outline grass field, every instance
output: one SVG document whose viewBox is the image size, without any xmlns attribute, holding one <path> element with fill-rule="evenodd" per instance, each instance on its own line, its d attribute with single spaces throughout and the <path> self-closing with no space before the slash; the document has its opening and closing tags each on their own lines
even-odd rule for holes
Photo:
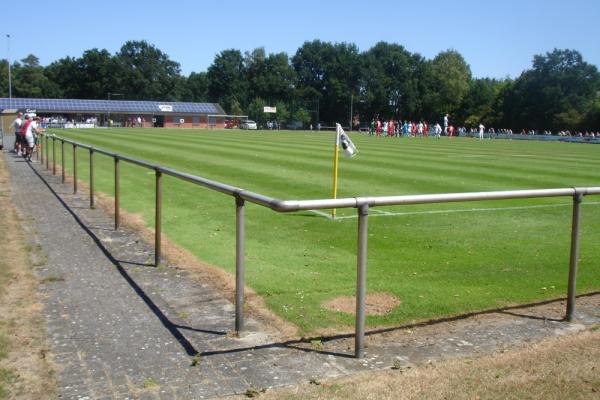
<svg viewBox="0 0 600 400">
<path fill-rule="evenodd" d="M 387 315 L 367 317 L 368 326 L 383 326 L 565 296 L 569 261 L 571 198 L 479 202 L 376 208 L 369 213 L 368 291 L 394 294 L 402 303 Z M 600 186 L 600 146 L 576 144 L 497 140 L 481 142 L 473 139 L 384 139 L 355 134 L 351 135 L 360 153 L 353 159 L 341 158 L 338 197 L 392 195 L 584 186 Z M 53 131 L 58 135 L 277 198 L 288 199 L 331 198 L 333 133 L 202 130 L 159 130 L 115 129 L 111 130 L 67 130 Z M 281 214 L 250 204 L 246 212 L 246 280 L 278 315 L 298 325 L 302 333 L 353 325 L 354 316 L 324 309 L 321 303 L 336 297 L 354 295 L 356 276 L 356 209 L 339 209 L 336 221 L 312 212 Z M 166 176 L 163 185 L 163 233 L 201 259 L 231 272 L 235 266 L 235 204 L 232 198 Z M 588 196 L 583 204 L 578 292 L 588 292 L 600 289 L 600 196 Z M 154 172 L 128 164 L 121 165 L 121 207 L 130 212 L 142 214 L 149 226 L 154 224 Z M 113 166 L 111 158 L 96 156 L 96 190 L 113 195 Z M 81 150 L 77 174 L 82 179 L 88 179 L 88 159 Z M 67 170 L 71 169 L 71 149 L 67 147 Z"/>
</svg>

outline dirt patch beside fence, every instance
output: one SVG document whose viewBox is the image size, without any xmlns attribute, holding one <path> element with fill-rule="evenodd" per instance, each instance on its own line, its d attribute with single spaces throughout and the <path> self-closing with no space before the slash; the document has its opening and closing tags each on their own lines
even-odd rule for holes
<svg viewBox="0 0 600 400">
<path fill-rule="evenodd" d="M 365 301 L 366 315 L 385 315 L 392 311 L 396 307 L 401 304 L 401 301 L 393 295 L 386 293 L 368 293 Z M 322 304 L 322 307 L 329 310 L 351 314 L 356 314 L 356 296 L 342 296 L 327 301 Z"/>
</svg>

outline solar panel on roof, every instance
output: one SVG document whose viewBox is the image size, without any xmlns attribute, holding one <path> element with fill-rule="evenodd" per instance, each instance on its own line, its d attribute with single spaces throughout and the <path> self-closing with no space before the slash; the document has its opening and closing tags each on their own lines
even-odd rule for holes
<svg viewBox="0 0 600 400">
<path fill-rule="evenodd" d="M 35 109 L 39 112 L 77 112 L 81 111 L 98 112 L 134 112 L 158 114 L 163 112 L 184 113 L 209 113 L 218 114 L 222 112 L 215 104 L 209 103 L 159 102 L 161 101 L 136 101 L 114 100 L 93 100 L 71 99 L 46 99 L 0 98 L 0 109 L 15 108 L 24 108 Z M 170 106 L 171 111 L 167 111 L 159 106 Z"/>
</svg>

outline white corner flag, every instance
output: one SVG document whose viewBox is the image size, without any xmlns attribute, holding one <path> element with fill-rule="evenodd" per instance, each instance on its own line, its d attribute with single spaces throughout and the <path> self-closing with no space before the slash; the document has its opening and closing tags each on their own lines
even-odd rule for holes
<svg viewBox="0 0 600 400">
<path fill-rule="evenodd" d="M 341 147 L 343 150 L 346 157 L 353 157 L 357 154 L 357 150 L 355 146 L 349 137 L 345 132 L 340 124 L 336 122 L 336 146 Z"/>
<path fill-rule="evenodd" d="M 344 131 L 340 124 L 336 122 L 336 139 L 334 149 L 334 155 L 333 159 L 334 163 L 333 172 L 333 199 L 337 198 L 337 189 L 338 167 L 338 160 L 339 148 L 342 148 L 346 157 L 354 157 L 358 152 L 355 146 L 349 137 Z M 332 218 L 335 218 L 336 212 L 335 207 L 332 211 Z"/>
</svg>

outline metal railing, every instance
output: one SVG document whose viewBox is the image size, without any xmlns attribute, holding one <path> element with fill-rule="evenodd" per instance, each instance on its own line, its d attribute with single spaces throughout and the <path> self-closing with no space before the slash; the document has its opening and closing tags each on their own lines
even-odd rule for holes
<svg viewBox="0 0 600 400">
<path fill-rule="evenodd" d="M 46 169 L 49 169 L 49 150 L 48 141 L 52 138 L 52 171 L 56 176 L 56 160 L 55 141 L 61 141 L 62 182 L 65 182 L 64 143 L 70 143 L 73 148 L 73 192 L 77 193 L 77 148 L 89 150 L 90 176 L 90 208 L 94 208 L 94 154 L 97 153 L 114 158 L 114 210 L 114 224 L 115 230 L 119 228 L 120 180 L 120 160 L 156 171 L 155 173 L 155 265 L 159 265 L 161 257 L 161 229 L 162 193 L 161 181 L 163 174 L 184 180 L 233 197 L 235 201 L 236 215 L 236 266 L 235 331 L 242 331 L 244 327 L 244 258 L 245 236 L 245 205 L 246 201 L 280 212 L 341 208 L 356 208 L 358 215 L 357 262 L 355 340 L 355 356 L 360 359 L 364 354 L 366 284 L 367 274 L 368 218 L 370 208 L 380 206 L 425 204 L 457 202 L 557 197 L 573 197 L 570 256 L 567 301 L 565 320 L 571 321 L 575 310 L 576 278 L 579 248 L 579 237 L 580 207 L 585 195 L 600 195 L 600 187 L 589 187 L 477 192 L 415 195 L 343 198 L 337 199 L 295 200 L 280 200 L 232 186 L 100 149 L 53 135 L 44 134 L 46 145 Z M 43 150 L 40 155 L 42 165 L 44 161 Z"/>
</svg>

